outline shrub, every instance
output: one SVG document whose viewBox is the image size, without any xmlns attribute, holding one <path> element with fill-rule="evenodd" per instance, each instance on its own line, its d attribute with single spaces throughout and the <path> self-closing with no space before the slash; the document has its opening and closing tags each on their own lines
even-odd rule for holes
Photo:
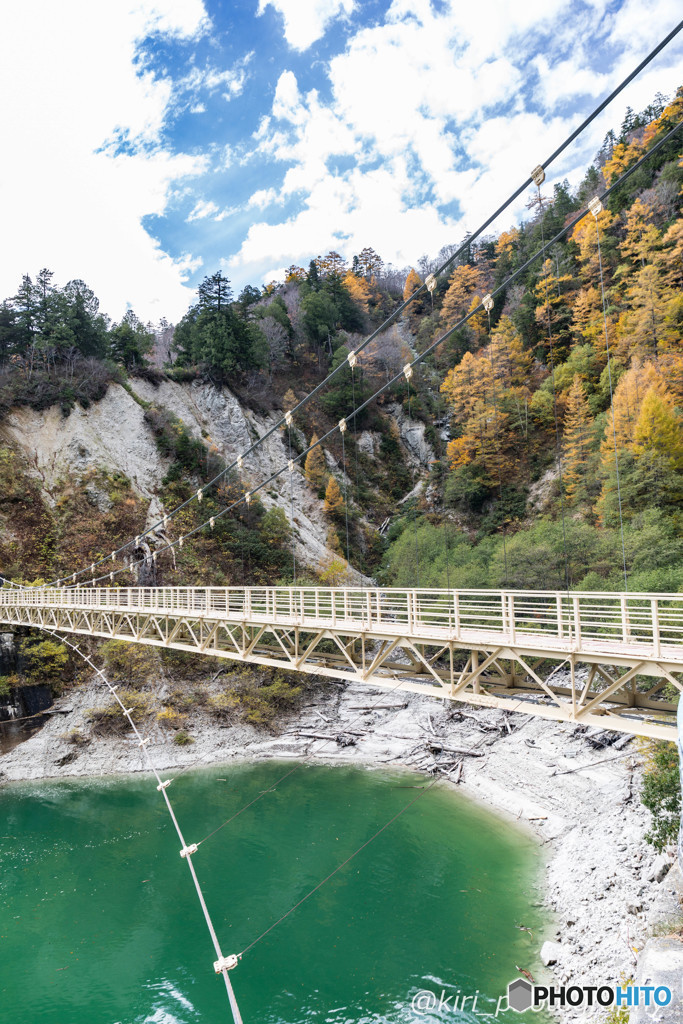
<svg viewBox="0 0 683 1024">
<path fill-rule="evenodd" d="M 681 811 L 681 794 L 679 760 L 678 752 L 675 744 L 664 741 L 651 741 L 648 745 L 648 757 L 645 770 L 641 798 L 642 802 L 652 815 L 651 827 L 644 838 L 660 852 L 667 844 L 676 842 L 680 825 Z"/>
<path fill-rule="evenodd" d="M 142 645 L 116 640 L 111 640 L 103 644 L 101 649 L 106 671 L 112 679 L 120 680 L 135 688 L 143 686 L 146 682 L 158 669 L 158 656 L 155 650 Z"/>
<path fill-rule="evenodd" d="M 178 729 L 187 723 L 187 719 L 185 715 L 171 708 L 165 708 L 156 714 L 157 722 L 162 726 L 174 729 Z"/>
<path fill-rule="evenodd" d="M 181 729 L 174 735 L 173 742 L 177 745 L 182 746 L 194 743 L 195 742 L 194 738 L 189 735 L 186 731 Z"/>
</svg>

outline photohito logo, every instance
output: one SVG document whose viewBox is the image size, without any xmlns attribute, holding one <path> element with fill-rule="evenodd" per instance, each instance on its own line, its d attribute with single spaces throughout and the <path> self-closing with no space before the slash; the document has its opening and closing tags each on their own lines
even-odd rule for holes
<svg viewBox="0 0 683 1024">
<path fill-rule="evenodd" d="M 533 985 L 523 979 L 516 979 L 508 984 L 507 995 L 499 997 L 496 1015 L 508 1009 L 520 1013 L 530 1009 L 539 1010 L 545 1006 L 549 1008 L 586 1007 L 598 1006 L 603 1007 L 665 1007 L 671 1002 L 672 994 L 668 987 L 647 985 L 643 986 L 594 986 L 551 986 Z"/>
</svg>

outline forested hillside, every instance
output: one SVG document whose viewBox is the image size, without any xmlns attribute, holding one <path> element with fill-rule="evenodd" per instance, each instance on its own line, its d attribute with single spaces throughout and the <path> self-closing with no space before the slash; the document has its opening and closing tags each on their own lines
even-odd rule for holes
<svg viewBox="0 0 683 1024">
<path fill-rule="evenodd" d="M 317 567 L 327 580 L 342 580 L 345 559 L 382 582 L 409 585 L 615 588 L 637 590 L 683 589 L 683 296 L 682 143 L 678 135 L 615 191 L 599 216 L 586 216 L 513 284 L 500 290 L 489 313 L 480 310 L 424 360 L 410 381 L 398 380 L 349 423 L 349 430 L 302 458 L 301 472 L 323 503 L 339 565 Z M 23 279 L 17 293 L 0 305 L 0 415 L 19 404 L 41 409 L 60 402 L 63 414 L 101 398 L 112 379 L 130 387 L 138 374 L 153 382 L 206 380 L 229 387 L 244 406 L 267 412 L 291 408 L 456 250 L 455 246 L 408 269 L 388 267 L 371 247 L 347 260 L 336 251 L 287 270 L 284 280 L 233 294 L 229 281 L 219 272 L 201 282 L 195 303 L 174 329 L 170 359 L 159 354 L 170 325 L 142 325 L 131 311 L 117 324 L 101 314 L 95 294 L 79 279 L 54 288 L 49 270 Z M 409 305 L 401 320 L 369 345 L 353 370 L 347 365 L 296 419 L 288 441 L 297 455 L 399 373 L 404 363 L 433 344 L 501 284 L 682 118 L 683 91 L 670 103 L 660 96 L 638 116 L 629 111 L 618 133 L 611 132 L 576 192 L 565 181 L 548 194 L 531 190 L 525 223 L 470 244 L 451 271 Z M 162 580 L 207 570 L 215 582 L 289 579 L 288 523 L 254 503 L 248 516 L 227 517 L 214 537 L 188 545 L 178 563 L 159 566 Z M 223 464 L 210 439 L 195 441 L 168 414 L 148 402 L 144 419 L 171 463 L 160 499 L 169 510 Z M 34 574 L 68 571 L 64 546 L 45 543 L 29 562 Z M 68 553 L 86 562 L 100 553 L 94 530 Z M 134 500 L 129 494 L 120 529 L 140 529 Z M 15 572 L 22 561 L 21 545 L 1 552 L 5 568 Z M 184 532 L 206 518 L 208 508 L 183 512 Z M 234 478 L 209 501 L 215 508 L 239 490 Z M 54 510 L 43 512 L 60 536 Z"/>
</svg>

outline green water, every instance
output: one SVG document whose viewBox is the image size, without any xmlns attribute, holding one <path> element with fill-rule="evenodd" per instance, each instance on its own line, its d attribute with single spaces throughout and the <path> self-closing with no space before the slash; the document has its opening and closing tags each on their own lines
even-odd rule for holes
<svg viewBox="0 0 683 1024">
<path fill-rule="evenodd" d="M 231 975 L 246 1024 L 411 1024 L 415 1021 L 488 1021 L 518 964 L 535 971 L 542 930 L 534 884 L 540 877 L 540 852 L 530 841 L 492 815 L 439 786 L 423 797 L 334 878 L 250 951 Z M 213 974 L 214 955 L 187 869 L 163 804 L 149 777 L 129 779 L 24 783 L 0 789 L 0 829 L 3 854 L 0 876 L 0 1019 L 17 1024 L 184 1024 L 231 1021 L 223 980 Z M 194 861 L 225 954 L 240 952 L 417 794 L 421 776 L 338 767 L 305 766 L 202 846 Z M 201 771 L 183 776 L 169 790 L 188 842 L 196 841 L 282 775 L 283 764 L 270 763 Z M 473 996 L 479 990 L 476 1014 L 446 1011 L 415 1014 L 410 1001 L 419 989 Z M 515 926 L 521 923 L 533 928 L 534 938 Z M 501 1019 L 523 1021 L 524 1017 L 511 1013 Z"/>
</svg>

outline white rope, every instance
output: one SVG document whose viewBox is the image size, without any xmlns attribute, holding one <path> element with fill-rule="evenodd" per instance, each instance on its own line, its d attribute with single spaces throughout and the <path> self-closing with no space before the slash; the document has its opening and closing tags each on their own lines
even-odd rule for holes
<svg viewBox="0 0 683 1024">
<path fill-rule="evenodd" d="M 137 739 L 149 769 L 157 780 L 157 790 L 161 793 L 181 844 L 181 856 L 186 860 L 202 910 L 217 958 L 215 964 L 216 972 L 223 975 L 235 1024 L 243 1024 L 228 972 L 232 957 L 224 957 L 192 860 L 192 855 L 197 849 L 196 844 L 187 845 L 167 791 L 170 781 L 163 781 L 152 760 L 147 749 L 149 737 L 143 737 L 131 715 L 131 710 L 127 709 L 116 692 L 116 687 L 111 685 L 102 670 L 97 667 L 89 656 L 66 638 L 46 627 L 39 627 L 78 653 L 100 678 L 121 709 Z"/>
</svg>

